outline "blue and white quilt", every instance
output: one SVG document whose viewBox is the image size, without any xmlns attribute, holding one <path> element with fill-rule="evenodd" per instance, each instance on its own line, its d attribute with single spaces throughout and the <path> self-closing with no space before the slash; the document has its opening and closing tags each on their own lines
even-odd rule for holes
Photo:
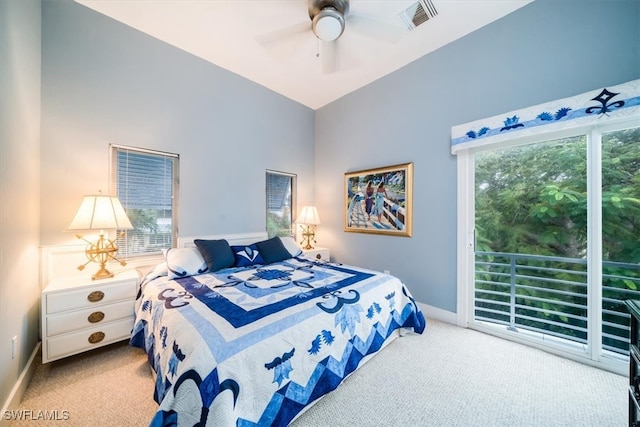
<svg viewBox="0 0 640 427">
<path fill-rule="evenodd" d="M 426 325 L 425 318 L 407 289 L 396 277 L 356 267 L 318 261 L 302 257 L 295 257 L 279 263 L 221 270 L 215 273 L 170 280 L 164 275 L 158 277 L 146 276 L 136 303 L 136 319 L 130 344 L 145 350 L 156 374 L 155 399 L 160 405 L 150 426 L 285 426 L 321 397 L 333 390 L 348 376 L 402 330 L 422 333 Z"/>
</svg>

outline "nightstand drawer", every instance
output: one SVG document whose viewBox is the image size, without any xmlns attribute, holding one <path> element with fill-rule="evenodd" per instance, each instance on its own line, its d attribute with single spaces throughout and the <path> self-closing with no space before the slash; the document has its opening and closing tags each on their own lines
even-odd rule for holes
<svg viewBox="0 0 640 427">
<path fill-rule="evenodd" d="M 316 247 L 312 249 L 303 249 L 303 255 L 306 257 L 321 261 L 330 261 L 330 252 L 328 248 L 320 247 Z"/>
<path fill-rule="evenodd" d="M 46 295 L 47 301 L 47 314 L 57 313 L 62 311 L 85 308 L 115 301 L 124 300 L 134 300 L 136 293 L 136 280 L 131 280 L 113 284 L 107 284 L 83 287 L 76 290 L 56 293 L 51 293 Z"/>
<path fill-rule="evenodd" d="M 53 360 L 102 346 L 106 344 L 128 338 L 130 336 L 134 321 L 134 316 L 131 317 L 91 328 L 84 329 L 80 331 L 61 335 L 47 339 L 47 361 Z"/>
<path fill-rule="evenodd" d="M 129 317 L 134 314 L 134 308 L 130 300 L 127 300 L 107 305 L 92 307 L 81 310 L 52 315 L 46 319 L 46 332 L 49 337 L 87 327 L 98 326 L 102 323 L 108 322 Z"/>
<path fill-rule="evenodd" d="M 136 270 L 125 270 L 116 273 L 114 277 L 94 281 L 88 277 L 79 275 L 52 279 L 42 292 L 41 305 L 42 357 L 43 363 L 69 356 L 119 341 L 129 339 L 134 321 L 134 305 L 140 277 Z"/>
</svg>

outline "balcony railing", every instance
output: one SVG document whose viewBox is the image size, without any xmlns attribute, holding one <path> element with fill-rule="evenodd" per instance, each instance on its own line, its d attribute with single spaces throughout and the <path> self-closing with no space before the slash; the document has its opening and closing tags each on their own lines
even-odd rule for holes
<svg viewBox="0 0 640 427">
<path fill-rule="evenodd" d="M 475 285 L 475 319 L 503 325 L 512 330 L 525 330 L 580 344 L 586 344 L 588 339 L 587 262 L 583 259 L 494 252 L 476 252 Z M 602 289 L 602 345 L 604 350 L 628 356 L 630 317 L 623 302 L 629 299 L 640 299 L 640 265 L 614 262 L 603 262 Z"/>
</svg>

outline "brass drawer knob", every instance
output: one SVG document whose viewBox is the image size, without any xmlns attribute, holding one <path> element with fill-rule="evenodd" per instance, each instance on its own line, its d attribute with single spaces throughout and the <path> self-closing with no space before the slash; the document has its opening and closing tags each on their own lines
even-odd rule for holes
<svg viewBox="0 0 640 427">
<path fill-rule="evenodd" d="M 98 343 L 104 339 L 105 337 L 105 333 L 100 331 L 99 332 L 95 332 L 90 335 L 88 339 L 89 343 L 93 344 Z"/>
<path fill-rule="evenodd" d="M 103 299 L 104 297 L 104 292 L 100 291 L 92 291 L 87 297 L 88 301 L 93 302 L 97 302 Z"/>
<path fill-rule="evenodd" d="M 103 320 L 105 316 L 104 312 L 98 311 L 90 314 L 87 319 L 90 323 L 97 323 Z"/>
</svg>

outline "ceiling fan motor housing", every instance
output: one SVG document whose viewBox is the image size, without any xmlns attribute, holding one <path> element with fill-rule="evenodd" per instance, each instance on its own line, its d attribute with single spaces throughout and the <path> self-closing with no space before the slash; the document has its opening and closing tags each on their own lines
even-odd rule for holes
<svg viewBox="0 0 640 427">
<path fill-rule="evenodd" d="M 309 15 L 312 21 L 312 29 L 315 35 L 320 39 L 326 41 L 333 41 L 340 37 L 344 30 L 345 24 L 345 16 L 348 12 L 349 8 L 349 0 L 309 0 L 308 5 Z"/>
</svg>

